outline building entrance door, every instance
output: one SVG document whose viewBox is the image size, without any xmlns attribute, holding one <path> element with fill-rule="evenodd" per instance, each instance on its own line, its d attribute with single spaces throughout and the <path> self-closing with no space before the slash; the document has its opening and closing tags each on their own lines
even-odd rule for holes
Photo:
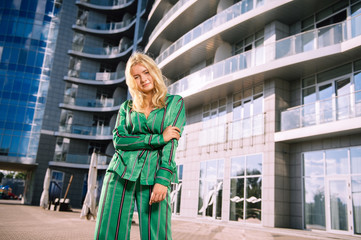
<svg viewBox="0 0 361 240">
<path fill-rule="evenodd" d="M 341 178 L 333 178 L 328 180 L 328 192 L 326 202 L 327 200 L 327 209 L 326 209 L 328 217 L 327 218 L 327 227 L 329 231 L 341 233 L 348 233 L 352 234 L 353 232 L 352 204 L 351 195 L 351 186 L 350 181 L 345 176 Z"/>
</svg>

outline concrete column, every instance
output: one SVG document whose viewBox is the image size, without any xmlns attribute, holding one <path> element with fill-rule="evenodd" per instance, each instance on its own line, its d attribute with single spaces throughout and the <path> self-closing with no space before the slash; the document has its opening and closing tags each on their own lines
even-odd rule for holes
<svg viewBox="0 0 361 240">
<path fill-rule="evenodd" d="M 289 26 L 278 21 L 274 21 L 264 27 L 264 39 L 265 51 L 266 63 L 275 59 L 276 50 L 275 43 L 278 40 L 286 37 L 289 36 Z"/>
<path fill-rule="evenodd" d="M 289 84 L 287 81 L 279 79 L 271 79 L 264 82 L 264 110 L 266 113 L 266 125 L 265 129 L 266 135 L 266 146 L 264 152 L 263 184 L 262 201 L 262 221 L 264 226 L 271 227 L 289 227 L 289 148 L 288 144 L 274 142 L 274 134 L 279 125 L 279 110 L 289 103 Z"/>
</svg>

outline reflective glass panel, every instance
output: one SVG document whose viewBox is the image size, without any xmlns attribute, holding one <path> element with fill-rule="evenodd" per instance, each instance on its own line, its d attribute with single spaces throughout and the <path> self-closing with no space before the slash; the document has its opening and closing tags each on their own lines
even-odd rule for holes
<svg viewBox="0 0 361 240">
<path fill-rule="evenodd" d="M 304 176 L 323 176 L 324 172 L 324 165 L 323 156 L 323 152 L 319 151 L 321 152 L 308 152 L 303 154 L 303 158 L 304 162 L 303 167 L 304 165 Z"/>
<path fill-rule="evenodd" d="M 246 221 L 252 223 L 261 223 L 261 199 L 262 179 L 261 177 L 257 177 L 255 178 L 247 178 L 246 197 Z"/>
<path fill-rule="evenodd" d="M 329 180 L 330 202 L 331 224 L 331 228 L 335 230 L 348 230 L 348 216 L 347 201 L 348 197 L 347 190 L 347 184 L 345 180 L 331 180 L 330 182 Z"/>
<path fill-rule="evenodd" d="M 258 175 L 262 174 L 262 155 L 258 154 L 259 155 L 251 155 L 246 157 L 247 161 L 246 162 L 246 174 L 249 175 Z"/>
<path fill-rule="evenodd" d="M 245 172 L 245 157 L 243 156 L 241 157 L 236 157 L 231 159 L 231 177 L 238 176 L 244 176 Z"/>
<path fill-rule="evenodd" d="M 323 177 L 315 178 L 308 178 L 308 177 L 304 179 L 305 211 L 305 223 L 307 229 L 320 229 L 325 230 L 325 204 L 324 179 Z"/>
<path fill-rule="evenodd" d="M 351 173 L 354 174 L 361 174 L 361 147 L 350 148 L 351 160 Z"/>
<path fill-rule="evenodd" d="M 237 221 L 243 220 L 244 218 L 244 178 L 240 178 L 236 179 L 231 179 L 230 200 L 230 220 Z"/>
<path fill-rule="evenodd" d="M 348 149 L 336 149 L 334 150 L 329 150 L 325 151 L 326 155 L 325 154 L 326 166 L 326 173 L 327 175 L 346 174 L 348 173 L 349 164 L 348 159 Z"/>
<path fill-rule="evenodd" d="M 361 176 L 354 176 L 356 177 L 352 177 L 352 184 L 351 182 L 352 190 L 353 209 L 354 223 L 354 230 L 356 234 L 361 234 Z"/>
</svg>

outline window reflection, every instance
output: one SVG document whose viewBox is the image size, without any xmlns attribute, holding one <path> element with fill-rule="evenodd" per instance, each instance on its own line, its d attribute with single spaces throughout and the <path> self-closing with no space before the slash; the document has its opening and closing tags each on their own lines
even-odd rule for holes
<svg viewBox="0 0 361 240">
<path fill-rule="evenodd" d="M 356 177 L 352 177 L 352 184 L 351 182 L 352 188 L 352 195 L 353 205 L 354 225 L 355 233 L 357 234 L 361 234 L 361 176 L 354 176 Z"/>
<path fill-rule="evenodd" d="M 326 171 L 327 175 L 346 174 L 348 173 L 348 165 L 349 167 L 348 160 L 348 150 L 346 149 L 338 149 L 334 150 L 330 150 L 326 151 Z"/>
<path fill-rule="evenodd" d="M 44 52 L 54 52 L 56 36 L 59 25 L 59 18 L 53 18 L 58 12 L 53 12 L 55 3 L 57 11 L 62 5 L 49 0 L 39 1 L 44 4 L 41 8 L 37 1 L 33 4 L 29 4 L 29 1 L 3 1 L 2 8 L 5 11 L 0 11 L 0 29 L 2 29 L 0 36 L 1 40 L 0 45 L 0 78 L 2 81 L 0 92 L 1 109 L 0 126 L 5 129 L 15 131 L 1 136 L 0 155 L 6 155 L 16 157 L 31 157 L 35 156 L 37 149 L 47 93 L 48 87 L 46 84 L 50 79 L 50 71 L 53 59 L 53 55 L 49 55 L 44 66 Z M 39 85 L 40 81 L 44 83 L 41 90 Z M 46 65 L 48 69 L 42 69 Z M 38 119 L 33 119 L 35 115 Z M 32 134 L 30 139 L 30 131 Z"/>
<path fill-rule="evenodd" d="M 348 148 L 336 149 L 314 152 L 307 152 L 303 154 L 303 161 L 304 175 L 303 179 L 304 189 L 304 202 L 305 224 L 307 229 L 326 229 L 326 219 L 325 212 L 328 212 L 329 225 L 327 228 L 335 230 L 341 230 L 348 231 L 350 225 L 348 216 L 350 211 L 353 215 L 353 224 L 355 233 L 360 234 L 361 230 L 361 197 L 360 193 L 361 187 L 361 146 Z M 348 196 L 351 191 L 350 200 Z"/>
<path fill-rule="evenodd" d="M 306 228 L 311 229 L 320 229 L 324 230 L 326 225 L 325 224 L 325 199 L 324 178 L 322 177 L 314 178 L 305 178 L 304 182 L 305 188 L 305 220 Z"/>
<path fill-rule="evenodd" d="M 172 183 L 171 189 L 172 188 L 170 196 L 171 200 L 172 213 L 179 215 L 180 213 L 181 198 L 182 190 L 182 183 L 183 169 L 183 165 L 178 165 L 177 168 L 179 182 L 177 183 Z"/>
<path fill-rule="evenodd" d="M 261 223 L 261 204 L 262 200 L 261 196 L 262 184 L 262 154 L 257 155 L 243 156 L 239 157 L 235 157 L 231 159 L 230 200 L 230 220 L 235 221 L 244 221 L 252 223 Z M 244 169 L 247 169 L 246 173 L 245 173 Z"/>
<path fill-rule="evenodd" d="M 223 190 L 224 162 L 223 160 L 211 160 L 209 161 L 201 162 L 200 174 L 199 187 L 198 214 L 200 216 L 205 216 L 221 220 L 222 214 L 222 194 Z"/>
<path fill-rule="evenodd" d="M 355 147 L 357 148 L 352 148 L 350 152 L 351 158 L 351 173 L 354 174 L 361 174 L 361 147 Z"/>
<path fill-rule="evenodd" d="M 316 176 L 323 175 L 324 168 L 323 153 L 324 152 L 307 152 L 309 153 L 304 153 L 303 157 L 304 159 L 304 165 L 303 163 L 304 169 L 304 176 Z"/>
</svg>

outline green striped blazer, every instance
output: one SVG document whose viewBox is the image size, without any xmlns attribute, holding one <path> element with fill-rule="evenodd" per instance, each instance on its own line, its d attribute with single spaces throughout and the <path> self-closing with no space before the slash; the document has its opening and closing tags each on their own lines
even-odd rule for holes
<svg viewBox="0 0 361 240">
<path fill-rule="evenodd" d="M 162 134 L 165 128 L 171 125 L 176 126 L 180 129 L 182 134 L 186 121 L 184 101 L 183 98 L 177 95 L 166 95 L 166 107 L 159 109 L 154 109 L 149 115 L 147 119 L 143 113 L 140 113 L 132 110 L 132 101 L 128 100 L 123 103 L 120 108 L 118 114 L 115 127 L 113 131 L 113 142 L 115 149 L 115 153 L 108 167 L 108 171 L 112 171 L 118 174 L 123 178 L 128 180 L 135 181 L 140 177 L 140 183 L 144 185 L 151 185 L 159 183 L 168 187 L 172 181 L 178 183 L 178 178 L 176 170 L 175 154 L 178 142 L 175 138 L 165 144 Z"/>
</svg>

